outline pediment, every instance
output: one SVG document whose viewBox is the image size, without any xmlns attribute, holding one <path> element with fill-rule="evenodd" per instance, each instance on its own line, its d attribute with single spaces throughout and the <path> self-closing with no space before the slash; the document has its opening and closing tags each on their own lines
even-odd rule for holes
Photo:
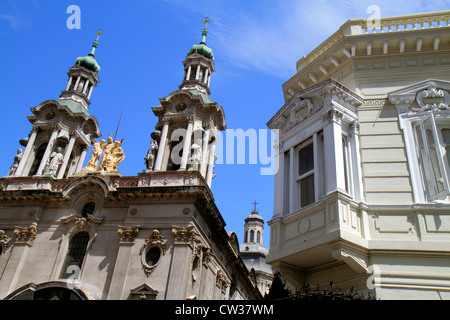
<svg viewBox="0 0 450 320">
<path fill-rule="evenodd" d="M 131 294 L 138 295 L 140 295 L 139 296 L 143 294 L 148 295 L 154 295 L 156 296 L 159 292 L 159 291 L 154 289 L 149 285 L 145 283 L 131 290 Z"/>
<path fill-rule="evenodd" d="M 310 87 L 295 94 L 277 113 L 268 123 L 269 128 L 276 129 L 282 129 L 286 131 L 319 113 L 324 112 L 333 106 L 338 106 L 344 112 L 346 109 L 350 115 L 356 116 L 356 109 L 363 103 L 363 99 L 358 95 L 335 80 L 330 79 L 311 87 Z"/>
<path fill-rule="evenodd" d="M 393 92 L 388 94 L 388 100 L 399 108 L 399 112 L 402 113 L 409 111 L 416 112 L 432 110 L 450 110 L 450 82 L 441 80 L 431 79 L 426 80 Z M 407 105 L 409 108 L 400 107 Z"/>
</svg>

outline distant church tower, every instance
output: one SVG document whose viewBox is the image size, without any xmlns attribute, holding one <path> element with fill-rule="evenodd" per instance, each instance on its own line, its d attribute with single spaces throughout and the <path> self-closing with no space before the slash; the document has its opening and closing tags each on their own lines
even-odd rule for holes
<svg viewBox="0 0 450 320">
<path fill-rule="evenodd" d="M 86 155 L 94 139 L 100 137 L 99 125 L 95 117 L 90 115 L 88 109 L 92 92 L 99 82 L 98 73 L 100 68 L 93 56 L 98 45 L 98 38 L 102 33 L 100 29 L 88 56 L 77 58 L 74 65 L 70 68 L 68 73 L 69 79 L 65 89 L 61 94 L 59 100 L 48 100 L 31 109 L 33 115 L 28 117 L 33 126 L 28 138 L 23 139 L 19 142 L 26 147 L 23 153 L 20 149 L 7 176 L 21 177 L 34 176 L 45 176 L 57 179 L 66 178 L 81 169 Z"/>
<path fill-rule="evenodd" d="M 269 252 L 269 248 L 263 245 L 263 239 L 264 221 L 256 209 L 256 200 L 254 203 L 254 209 L 249 216 L 245 217 L 244 232 L 244 241 L 240 246 L 240 254 L 249 271 L 262 295 L 265 295 L 268 291 L 273 278 L 271 266 L 266 263 L 266 256 Z"/>
</svg>

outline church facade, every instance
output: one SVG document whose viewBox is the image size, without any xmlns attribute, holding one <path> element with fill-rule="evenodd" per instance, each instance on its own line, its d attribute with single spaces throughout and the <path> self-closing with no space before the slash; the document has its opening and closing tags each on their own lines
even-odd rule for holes
<svg viewBox="0 0 450 320">
<path fill-rule="evenodd" d="M 218 300 L 261 299 L 261 295 L 240 256 L 236 234 L 225 232 L 225 222 L 214 202 L 211 190 L 215 157 L 215 142 L 219 131 L 226 128 L 223 108 L 209 98 L 210 75 L 215 71 L 213 51 L 206 46 L 207 19 L 200 44 L 192 46 L 183 62 L 185 73 L 179 89 L 160 99 L 161 105 L 152 108 L 159 121 L 151 135 L 150 147 L 145 159 L 147 169 L 135 176 L 122 176 L 119 171 L 121 162 L 125 160 L 123 139 L 116 141 L 115 137 L 102 140 L 97 120 L 89 111 L 90 97 L 99 80 L 98 75 L 100 67 L 94 57 L 98 45 L 99 33 L 88 56 L 77 58 L 74 66 L 69 69 L 69 80 L 58 100 L 48 100 L 35 107 L 29 117 L 32 127 L 29 137 L 20 141 L 25 150 L 19 148 L 7 176 L 0 179 L 0 299 L 46 299 L 155 300 L 213 299 Z M 84 167 L 86 154 L 92 147 L 92 155 Z"/>
<path fill-rule="evenodd" d="M 450 299 L 450 155 L 450 10 L 412 15 L 381 18 L 375 26 L 362 19 L 350 20 L 314 50 L 297 62 L 297 73 L 283 85 L 285 104 L 268 123 L 269 128 L 280 130 L 278 157 L 280 168 L 275 178 L 274 215 L 268 223 L 271 229 L 270 250 L 267 259 L 276 273 L 280 272 L 291 288 L 301 288 L 305 283 L 324 286 L 332 282 L 343 289 L 353 287 L 360 293 L 369 292 L 378 299 Z"/>
</svg>

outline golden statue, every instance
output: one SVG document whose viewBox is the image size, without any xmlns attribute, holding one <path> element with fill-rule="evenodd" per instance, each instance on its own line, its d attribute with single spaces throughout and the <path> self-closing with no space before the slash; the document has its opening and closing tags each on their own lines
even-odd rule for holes
<svg viewBox="0 0 450 320">
<path fill-rule="evenodd" d="M 105 146 L 105 140 L 103 139 L 99 142 L 95 142 L 93 146 L 93 151 L 90 159 L 85 168 L 84 168 L 80 171 L 84 173 L 92 172 L 96 171 L 98 166 L 99 160 L 102 154 L 103 150 Z"/>
<path fill-rule="evenodd" d="M 104 140 L 94 143 L 94 147 L 91 158 L 85 168 L 81 170 L 82 173 L 99 172 L 117 172 L 117 166 L 125 159 L 125 155 L 121 146 L 124 139 L 122 139 L 119 141 L 113 141 L 113 137 L 108 137 L 106 144 Z M 101 157 L 100 165 L 98 165 L 100 157 Z"/>
</svg>

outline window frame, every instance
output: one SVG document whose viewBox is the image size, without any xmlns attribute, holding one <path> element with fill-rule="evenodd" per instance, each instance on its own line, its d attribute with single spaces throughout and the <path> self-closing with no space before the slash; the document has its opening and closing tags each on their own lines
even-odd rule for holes
<svg viewBox="0 0 450 320">
<path fill-rule="evenodd" d="M 316 183 L 317 159 L 316 157 L 317 153 L 316 146 L 314 142 L 317 139 L 313 138 L 316 133 L 314 135 L 304 140 L 294 148 L 294 153 L 295 155 L 294 162 L 295 160 L 294 171 L 296 173 L 295 180 L 295 184 L 296 188 L 295 193 L 298 197 L 295 205 L 298 208 L 303 208 L 309 206 L 317 201 L 316 193 L 316 189 L 317 181 Z M 312 151 L 312 169 L 309 170 L 303 173 L 300 173 L 300 162 L 301 160 L 300 155 L 301 151 L 312 145 L 313 150 Z M 313 178 L 313 201 L 309 203 L 303 203 L 301 182 L 312 176 Z"/>
<path fill-rule="evenodd" d="M 426 203 L 433 202 L 450 202 L 450 165 L 446 159 L 446 151 L 442 133 L 442 129 L 450 129 L 450 112 L 442 110 L 430 110 L 426 111 L 404 114 L 400 119 L 407 124 L 403 126 L 404 129 L 406 148 L 411 175 L 414 182 L 413 187 L 415 202 L 422 202 Z M 433 165 L 429 153 L 428 139 L 423 134 L 426 132 L 425 123 L 428 119 L 429 120 L 438 156 L 437 158 L 439 167 L 443 181 L 442 183 L 444 190 L 440 192 L 436 186 L 436 178 L 434 170 L 431 170 L 433 174 L 433 183 L 436 192 L 431 194 L 428 187 L 426 179 L 426 166 Z M 426 163 L 420 153 L 416 128 L 419 127 L 422 134 L 422 143 L 424 144 L 427 155 Z"/>
</svg>

